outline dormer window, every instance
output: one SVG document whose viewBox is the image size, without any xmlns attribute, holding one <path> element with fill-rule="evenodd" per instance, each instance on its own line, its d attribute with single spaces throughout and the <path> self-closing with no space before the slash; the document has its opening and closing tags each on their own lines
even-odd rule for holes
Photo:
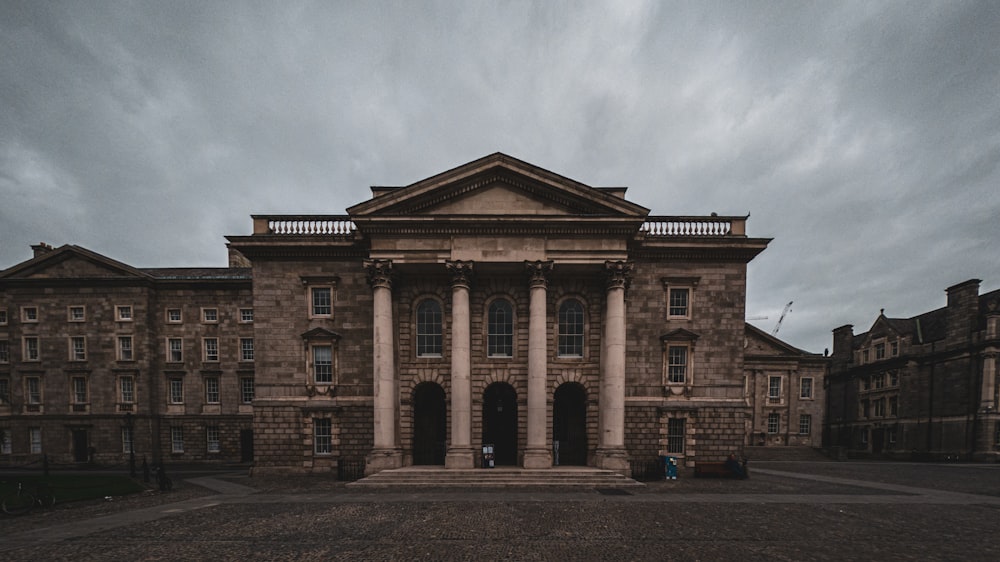
<svg viewBox="0 0 1000 562">
<path fill-rule="evenodd" d="M 875 361 L 884 360 L 886 357 L 886 345 L 883 341 L 875 345 Z"/>
<path fill-rule="evenodd" d="M 893 357 L 897 357 L 899 354 L 899 343 L 898 341 L 894 341 L 890 343 L 890 355 Z"/>
</svg>

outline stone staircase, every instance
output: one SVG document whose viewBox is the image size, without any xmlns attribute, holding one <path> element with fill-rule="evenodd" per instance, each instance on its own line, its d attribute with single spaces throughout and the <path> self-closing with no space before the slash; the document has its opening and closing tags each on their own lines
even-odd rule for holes
<svg viewBox="0 0 1000 562">
<path fill-rule="evenodd" d="M 612 471 L 588 467 L 557 467 L 535 470 L 510 467 L 500 467 L 492 469 L 446 469 L 440 466 L 413 466 L 383 471 L 346 485 L 350 488 L 372 489 L 401 488 L 452 488 L 457 489 L 480 488 L 520 488 L 543 489 L 616 489 L 643 488 L 643 484 Z"/>
<path fill-rule="evenodd" d="M 832 460 L 819 449 L 805 446 L 773 446 L 769 447 L 761 446 L 746 446 L 742 452 L 749 460 L 751 468 L 754 462 L 769 461 L 829 461 Z"/>
</svg>

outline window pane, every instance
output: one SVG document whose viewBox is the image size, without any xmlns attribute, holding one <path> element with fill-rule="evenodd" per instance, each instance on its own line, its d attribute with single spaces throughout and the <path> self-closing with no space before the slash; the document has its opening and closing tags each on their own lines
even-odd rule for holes
<svg viewBox="0 0 1000 562">
<path fill-rule="evenodd" d="M 332 348 L 329 346 L 313 346 L 313 362 L 315 377 L 315 382 L 320 383 L 333 383 L 332 372 Z"/>
<path fill-rule="evenodd" d="M 670 289 L 669 294 L 669 316 L 687 316 L 688 312 L 688 304 L 689 290 L 685 288 L 683 289 Z"/>
<path fill-rule="evenodd" d="M 247 377 L 241 379 L 241 395 L 243 403 L 252 403 L 254 396 L 254 379 Z"/>
<path fill-rule="evenodd" d="M 775 413 L 771 413 L 768 417 L 767 426 L 767 432 L 770 434 L 777 434 L 779 430 L 780 420 L 780 414 Z"/>
<path fill-rule="evenodd" d="M 319 287 L 312 289 L 312 314 L 316 316 L 327 316 L 331 315 L 332 310 L 331 289 Z"/>
<path fill-rule="evenodd" d="M 511 357 L 513 345 L 513 313 L 511 303 L 504 299 L 499 299 L 491 303 L 488 314 L 488 357 Z"/>
<path fill-rule="evenodd" d="M 314 429 L 314 433 L 315 453 L 320 454 L 331 454 L 332 446 L 332 425 L 330 419 L 313 419 Z"/>
<path fill-rule="evenodd" d="M 564 302 L 561 306 L 559 312 L 559 329 L 558 356 L 583 357 L 584 327 L 584 313 L 582 304 L 578 300 L 572 299 Z"/>
<path fill-rule="evenodd" d="M 668 349 L 668 383 L 684 383 L 686 379 L 687 353 L 687 348 L 682 346 L 670 346 Z"/>
<path fill-rule="evenodd" d="M 442 352 L 442 315 L 441 308 L 438 302 L 429 298 L 421 302 L 417 309 L 417 356 L 440 356 Z"/>
<path fill-rule="evenodd" d="M 685 429 L 685 421 L 683 418 L 677 419 L 672 418 L 668 419 L 667 438 L 667 449 L 669 453 L 684 454 Z"/>
</svg>

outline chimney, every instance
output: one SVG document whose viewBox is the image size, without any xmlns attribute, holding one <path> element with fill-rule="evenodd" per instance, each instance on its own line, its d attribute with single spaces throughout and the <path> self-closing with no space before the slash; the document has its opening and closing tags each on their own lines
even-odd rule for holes
<svg viewBox="0 0 1000 562">
<path fill-rule="evenodd" d="M 53 251 L 53 247 L 50 245 L 43 242 L 38 243 L 40 244 L 32 245 L 31 247 L 33 251 L 33 257 L 36 258 L 40 256 L 44 255 Z"/>
<path fill-rule="evenodd" d="M 979 290 L 981 279 L 972 279 L 946 289 L 947 297 L 947 344 L 954 343 L 958 344 L 970 341 L 972 336 L 972 332 L 976 329 L 979 311 Z"/>
<path fill-rule="evenodd" d="M 851 362 L 853 358 L 853 325 L 847 324 L 833 330 L 833 351 L 831 355 L 832 360 L 836 369 L 842 369 L 847 367 Z"/>
</svg>

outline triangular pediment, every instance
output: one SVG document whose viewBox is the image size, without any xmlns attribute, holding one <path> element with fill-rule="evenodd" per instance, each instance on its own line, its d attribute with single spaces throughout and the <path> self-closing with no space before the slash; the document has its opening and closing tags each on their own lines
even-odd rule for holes
<svg viewBox="0 0 1000 562">
<path fill-rule="evenodd" d="M 744 352 L 746 356 L 777 357 L 799 357 L 810 354 L 806 352 L 796 348 L 750 324 L 746 324 L 745 335 L 745 343 Z"/>
<path fill-rule="evenodd" d="M 1 279 L 97 279 L 150 278 L 147 274 L 133 267 L 77 246 L 65 245 L 10 268 L 0 273 Z"/>
<path fill-rule="evenodd" d="M 864 340 L 864 345 L 870 345 L 872 340 L 882 338 L 894 338 L 902 335 L 896 324 L 901 324 L 906 322 L 905 320 L 888 318 L 884 314 L 880 314 L 870 329 L 866 334 Z"/>
<path fill-rule="evenodd" d="M 414 215 L 453 216 L 505 215 L 527 217 L 564 217 L 575 216 L 610 217 L 642 219 L 648 214 L 648 210 L 604 189 L 591 187 L 503 154 L 497 153 L 404 187 L 378 189 L 379 196 L 348 209 L 353 219 L 360 220 Z"/>
</svg>

